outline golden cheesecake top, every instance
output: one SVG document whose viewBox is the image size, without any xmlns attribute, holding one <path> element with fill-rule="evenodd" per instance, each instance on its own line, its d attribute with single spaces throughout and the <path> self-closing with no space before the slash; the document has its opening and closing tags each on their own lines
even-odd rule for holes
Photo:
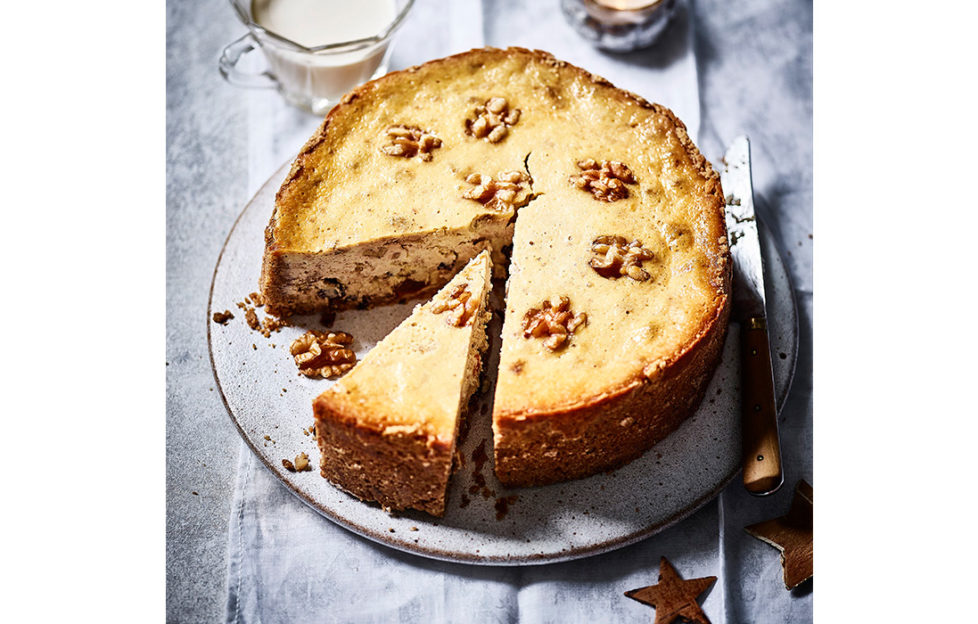
<svg viewBox="0 0 978 624">
<path fill-rule="evenodd" d="M 725 280 L 726 234 L 716 208 L 708 202 L 710 182 L 683 153 L 662 161 L 615 135 L 600 147 L 577 137 L 535 151 L 530 163 L 540 197 L 519 212 L 514 241 L 494 410 L 497 415 L 526 416 L 530 414 L 573 409 L 624 392 L 678 359 L 718 319 L 727 299 Z M 595 200 L 590 193 L 568 184 L 567 179 L 579 173 L 575 157 L 617 158 L 635 172 L 628 197 L 610 202 Z M 558 307 L 566 300 L 567 335 L 532 326 L 533 316 Z M 548 344 L 554 332 L 564 341 L 560 345 Z"/>
<path fill-rule="evenodd" d="M 323 252 L 369 241 L 466 227 L 479 218 L 517 217 L 494 411 L 497 416 L 520 417 L 571 409 L 625 392 L 677 361 L 721 318 L 728 304 L 730 269 L 719 178 L 691 142 L 682 123 L 668 110 L 615 87 L 606 81 L 541 52 L 514 48 L 476 50 L 385 76 L 352 92 L 328 115 L 318 133 L 303 148 L 278 196 L 269 239 L 276 250 Z M 402 357 L 397 374 L 410 376 L 418 363 Z M 561 341 L 552 337 L 562 330 L 546 326 L 555 319 L 567 336 Z M 353 391 L 357 380 L 355 372 L 341 382 Z"/>
<path fill-rule="evenodd" d="M 527 55 L 490 52 L 461 58 L 453 57 L 392 74 L 367 84 L 348 95 L 328 115 L 319 131 L 302 150 L 278 196 L 272 227 L 275 250 L 312 252 L 337 249 L 362 242 L 447 229 L 466 229 L 475 219 L 511 218 L 514 206 L 527 201 L 529 181 L 517 182 L 515 201 L 508 202 L 474 196 L 480 185 L 469 181 L 474 173 L 500 182 L 500 174 L 525 173 L 524 161 L 535 138 L 545 133 L 548 122 L 544 107 L 549 100 L 536 72 L 548 72 L 548 66 Z M 506 126 L 508 136 L 477 137 L 481 124 L 474 131 L 465 121 L 478 119 L 477 111 L 494 97 L 493 108 L 505 99 L 504 117 L 514 124 Z M 560 81 L 550 70 L 549 81 Z"/>
<path fill-rule="evenodd" d="M 466 369 L 473 345 L 484 344 L 484 337 L 472 332 L 485 332 L 482 324 L 478 322 L 491 284 L 491 260 L 488 252 L 484 250 L 427 303 L 416 306 L 411 315 L 371 350 L 353 370 L 339 380 L 317 400 L 326 402 L 334 411 L 355 416 L 360 426 L 391 432 L 390 430 L 419 431 L 448 442 L 454 437 L 456 422 L 461 406 L 463 386 L 472 371 Z"/>
<path fill-rule="evenodd" d="M 525 161 L 532 151 L 557 147 L 569 156 L 571 145 L 610 154 L 614 144 L 629 145 L 642 157 L 632 165 L 639 169 L 646 163 L 659 172 L 669 161 L 668 155 L 683 150 L 677 142 L 662 140 L 674 125 L 673 116 L 579 69 L 556 60 L 544 53 L 510 48 L 477 50 L 387 75 L 350 93 L 329 113 L 319 131 L 304 146 L 278 196 L 273 228 L 276 250 L 317 251 L 340 248 L 366 241 L 468 226 L 476 218 L 512 213 L 512 206 L 526 202 L 526 192 L 519 193 L 514 203 L 481 201 L 471 196 L 480 186 L 469 181 L 474 173 L 498 181 L 500 173 L 525 172 Z"/>
</svg>

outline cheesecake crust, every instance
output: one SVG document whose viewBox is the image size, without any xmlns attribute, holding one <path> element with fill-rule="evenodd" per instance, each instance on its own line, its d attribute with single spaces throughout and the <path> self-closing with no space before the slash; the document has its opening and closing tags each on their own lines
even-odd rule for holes
<svg viewBox="0 0 978 624">
<path fill-rule="evenodd" d="M 355 414 L 344 413 L 324 395 L 314 401 L 313 407 L 317 425 L 317 443 L 321 452 L 320 469 L 321 475 L 345 491 L 364 501 L 375 501 L 388 510 L 417 509 L 439 517 L 443 515 L 445 507 L 445 496 L 451 469 L 454 445 L 437 439 L 420 429 L 392 432 L 364 424 L 364 420 Z"/>
</svg>

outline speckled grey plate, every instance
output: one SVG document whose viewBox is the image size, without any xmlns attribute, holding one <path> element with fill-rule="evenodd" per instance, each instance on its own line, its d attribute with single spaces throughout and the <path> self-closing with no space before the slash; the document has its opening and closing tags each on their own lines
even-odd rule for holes
<svg viewBox="0 0 978 624">
<path fill-rule="evenodd" d="M 717 495 L 740 470 L 737 331 L 729 332 L 722 361 L 699 409 L 679 430 L 636 461 L 614 472 L 547 487 L 507 490 L 493 477 L 490 412 L 492 385 L 484 389 L 470 413 L 468 430 L 461 448 L 465 463 L 452 479 L 445 517 L 438 520 L 416 511 L 393 515 L 337 490 L 315 470 L 290 474 L 281 463 L 305 451 L 317 468 L 319 455 L 313 437 L 302 432 L 312 424 L 311 400 L 332 383 L 326 380 L 311 380 L 299 375 L 288 351 L 289 343 L 307 329 L 322 329 L 317 316 L 301 317 L 269 338 L 249 329 L 237 304 L 257 288 L 263 247 L 263 232 L 273 209 L 274 195 L 287 170 L 284 166 L 268 181 L 246 207 L 230 233 L 214 273 L 208 313 L 210 352 L 219 387 L 233 421 L 257 456 L 296 495 L 327 518 L 367 538 L 422 556 L 459 562 L 501 565 L 554 562 L 599 554 L 641 540 L 685 518 Z M 770 234 L 762 227 L 760 236 L 766 259 L 769 324 L 779 406 L 783 403 L 792 377 L 797 347 L 797 319 L 787 274 Z M 416 301 L 404 304 L 338 313 L 332 327 L 352 333 L 360 357 L 410 313 Z M 490 371 L 495 370 L 501 325 L 497 317 L 490 326 Z M 210 320 L 213 312 L 231 310 L 236 317 L 223 326 Z M 490 458 L 482 464 L 476 460 L 480 446 Z M 497 292 L 493 303 L 502 305 Z"/>
</svg>

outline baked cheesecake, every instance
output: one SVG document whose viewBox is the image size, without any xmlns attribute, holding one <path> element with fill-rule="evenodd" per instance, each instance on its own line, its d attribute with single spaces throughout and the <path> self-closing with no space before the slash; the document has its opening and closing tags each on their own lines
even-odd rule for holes
<svg viewBox="0 0 978 624">
<path fill-rule="evenodd" d="M 482 357 L 487 345 L 485 327 L 492 313 L 488 305 L 492 267 L 489 252 L 484 250 L 427 303 L 416 306 L 412 314 L 379 343 L 349 373 L 314 400 L 317 442 L 321 452 L 321 474 L 339 487 L 363 500 L 376 501 L 387 510 L 418 509 L 439 517 L 444 513 L 446 489 L 451 471 L 459 424 L 473 391 L 478 387 Z"/>
<path fill-rule="evenodd" d="M 718 362 L 729 315 L 730 268 L 720 179 L 691 141 L 682 122 L 669 111 L 543 52 L 513 48 L 475 50 L 390 74 L 352 91 L 331 111 L 295 161 L 279 193 L 267 232 L 261 286 L 267 305 L 277 313 L 372 305 L 436 291 L 476 254 L 490 249 L 497 276 L 509 270 L 501 359 L 493 406 L 495 471 L 504 485 L 543 485 L 606 471 L 635 458 L 678 427 L 696 408 Z M 357 386 L 358 400 L 337 398 L 361 376 L 356 370 L 317 402 L 317 415 L 335 412 L 333 442 L 323 438 L 324 474 L 353 493 L 396 509 L 415 499 L 418 508 L 439 509 L 437 474 L 447 474 L 449 437 L 437 445 L 424 420 L 397 420 L 392 431 L 417 454 L 398 454 L 383 419 L 359 426 L 352 405 L 383 405 L 391 400 L 381 387 Z M 426 374 L 421 364 L 408 360 L 376 377 L 389 381 Z M 370 445 L 356 462 L 328 460 Z M 397 481 L 420 466 L 426 466 L 417 484 Z"/>
</svg>

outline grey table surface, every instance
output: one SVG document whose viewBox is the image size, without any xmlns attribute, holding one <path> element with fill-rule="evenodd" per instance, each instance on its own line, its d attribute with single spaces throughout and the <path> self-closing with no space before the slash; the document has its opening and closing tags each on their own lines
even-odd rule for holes
<svg viewBox="0 0 978 624">
<path fill-rule="evenodd" d="M 238 449 L 237 434 L 217 391 L 207 351 L 207 297 L 214 265 L 234 221 L 249 197 L 247 111 L 241 92 L 221 81 L 215 63 L 222 46 L 244 32 L 223 0 L 167 1 L 167 157 L 166 360 L 167 380 L 166 536 L 167 622 L 210 622 L 223 620 L 227 593 L 228 526 Z M 752 136 L 758 209 L 774 230 L 790 272 L 799 309 L 800 341 L 795 381 L 782 415 L 782 435 L 785 447 L 806 450 L 788 466 L 786 483 L 812 477 L 812 7 L 810 2 L 696 0 L 690 4 L 701 103 L 700 148 L 715 163 L 731 139 L 742 132 Z M 735 482 L 724 495 L 727 504 L 755 505 L 757 520 L 779 514 L 786 508 L 790 488 L 762 502 L 746 497 Z"/>
</svg>

